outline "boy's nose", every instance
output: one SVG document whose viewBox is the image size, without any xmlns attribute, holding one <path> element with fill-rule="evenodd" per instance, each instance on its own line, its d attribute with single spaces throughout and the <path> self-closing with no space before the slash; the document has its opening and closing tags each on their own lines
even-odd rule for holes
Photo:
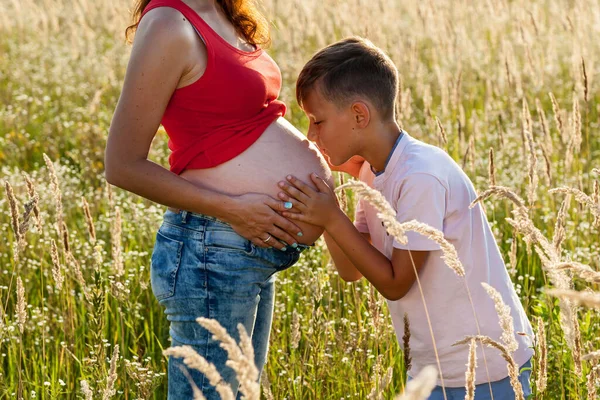
<svg viewBox="0 0 600 400">
<path fill-rule="evenodd" d="M 311 141 L 315 142 L 317 138 L 317 136 L 315 130 L 311 128 L 310 127 L 307 133 L 307 138 Z"/>
</svg>

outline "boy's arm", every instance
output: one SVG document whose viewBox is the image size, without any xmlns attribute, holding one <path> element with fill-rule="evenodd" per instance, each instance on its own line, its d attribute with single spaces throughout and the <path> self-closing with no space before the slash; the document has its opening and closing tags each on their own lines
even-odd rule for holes
<svg viewBox="0 0 600 400">
<path fill-rule="evenodd" d="M 341 210 L 339 214 L 333 217 L 326 228 L 328 233 L 345 255 L 347 259 L 366 279 L 370 281 L 383 296 L 390 300 L 397 300 L 405 296 L 412 286 L 416 278 L 414 270 L 420 271 L 430 251 L 414 251 L 394 249 L 391 261 L 368 242 L 354 226 Z"/>
<path fill-rule="evenodd" d="M 363 277 L 359 270 L 355 267 L 335 241 L 329 234 L 328 232 L 324 232 L 324 238 L 327 246 L 339 275 L 344 281 L 353 282 L 358 280 Z M 370 240 L 370 235 L 367 233 L 361 233 L 365 239 Z"/>
<path fill-rule="evenodd" d="M 324 237 L 329 251 L 333 259 L 336 268 L 341 278 L 346 281 L 350 282 L 359 280 L 363 276 L 349 260 L 332 237 L 325 230 Z M 357 229 L 370 244 L 371 241 L 363 203 L 363 199 L 359 199 L 356 205 L 354 223 Z"/>
<path fill-rule="evenodd" d="M 292 185 L 286 182 L 280 182 L 279 186 L 288 193 L 283 195 L 282 199 L 293 202 L 294 213 L 286 212 L 281 214 L 288 218 L 294 219 L 324 227 L 327 232 L 344 254 L 349 262 L 368 280 L 372 283 L 383 296 L 391 300 L 396 300 L 404 296 L 412 285 L 415 279 L 413 264 L 418 271 L 422 266 L 429 252 L 428 251 L 410 252 L 406 250 L 395 250 L 392 262 L 368 242 L 338 206 L 336 196 L 326 182 L 312 173 L 311 178 L 318 189 L 318 193 L 302 181 L 292 176 L 288 176 L 288 180 Z"/>
</svg>

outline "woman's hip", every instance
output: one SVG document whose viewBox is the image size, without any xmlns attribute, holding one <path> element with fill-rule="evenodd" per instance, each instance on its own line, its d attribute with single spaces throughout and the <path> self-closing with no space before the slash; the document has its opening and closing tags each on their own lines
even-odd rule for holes
<svg viewBox="0 0 600 400">
<path fill-rule="evenodd" d="M 213 217 L 182 211 L 178 213 L 168 210 L 164 213 L 164 220 L 157 233 L 152 255 L 150 268 L 152 289 L 156 298 L 160 301 L 172 298 L 186 299 L 191 298 L 203 299 L 210 295 L 218 297 L 222 296 L 247 297 L 257 296 L 272 275 L 290 267 L 298 261 L 301 252 L 309 246 L 300 245 L 296 250 L 289 245 L 285 252 L 272 248 L 268 249 L 256 247 L 253 243 L 234 232 L 230 225 Z"/>
</svg>

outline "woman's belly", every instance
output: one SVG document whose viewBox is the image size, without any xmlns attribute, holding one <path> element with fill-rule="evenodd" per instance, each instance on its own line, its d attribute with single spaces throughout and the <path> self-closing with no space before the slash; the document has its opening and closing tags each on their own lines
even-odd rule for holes
<svg viewBox="0 0 600 400">
<path fill-rule="evenodd" d="M 258 140 L 241 154 L 229 161 L 212 168 L 183 170 L 180 176 L 200 187 L 231 195 L 239 195 L 251 192 L 267 194 L 276 199 L 280 190 L 277 185 L 279 181 L 284 180 L 287 175 L 291 174 L 308 183 L 314 188 L 309 176 L 313 172 L 324 178 L 328 182 L 332 183 L 332 174 L 325 160 L 314 144 L 312 143 L 284 118 L 279 118 L 268 127 Z M 322 228 L 309 224 L 296 221 L 292 221 L 302 230 L 303 236 L 298 242 L 305 244 L 312 244 L 323 232 Z"/>
</svg>

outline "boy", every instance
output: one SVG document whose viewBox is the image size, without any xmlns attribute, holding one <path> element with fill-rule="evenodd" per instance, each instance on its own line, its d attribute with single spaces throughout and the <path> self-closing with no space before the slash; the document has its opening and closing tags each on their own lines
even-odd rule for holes
<svg viewBox="0 0 600 400">
<path fill-rule="evenodd" d="M 333 44 L 321 50 L 305 65 L 297 81 L 297 99 L 310 121 L 308 138 L 315 142 L 333 168 L 348 172 L 382 193 L 396 211 L 399 223 L 415 219 L 439 230 L 456 249 L 466 273 L 465 277 L 459 277 L 441 260 L 442 251 L 437 243 L 415 232 L 407 232 L 408 243 L 404 246 L 387 233 L 374 208 L 363 199 L 358 202 L 354 225 L 338 207 L 335 195 L 323 180 L 313 174 L 311 178 L 318 191 L 292 176 L 278 185 L 286 192 L 278 194 L 282 200 L 291 201 L 294 207 L 283 216 L 325 227 L 325 241 L 341 278 L 353 282 L 364 276 L 386 298 L 398 340 L 402 340 L 404 312 L 408 314 L 411 330 L 412 369 L 407 374 L 414 377 L 425 365 L 437 365 L 432 339 L 425 313 L 425 306 L 429 313 L 442 372 L 438 385 L 445 385 L 447 398 L 464 398 L 468 346 L 451 346 L 468 335 L 478 335 L 476 320 L 464 285 L 469 287 L 481 334 L 500 342 L 502 331 L 493 302 L 480 283 L 485 282 L 496 289 L 510 308 L 515 332 L 525 332 L 528 336 L 514 335 L 519 348 L 512 354 L 519 367 L 530 367 L 532 329 L 514 289 L 481 205 L 468 209 L 477 194 L 470 180 L 450 156 L 440 149 L 415 139 L 396 125 L 394 109 L 398 84 L 398 72 L 392 61 L 368 40 L 354 37 Z M 515 397 L 508 380 L 506 362 L 495 349 L 487 348 L 484 353 L 478 343 L 475 399 L 489 398 L 491 386 L 495 400 Z M 526 396 L 530 393 L 528 370 L 519 376 Z M 443 399 L 442 388 L 437 386 L 429 399 Z M 425 299 L 423 303 L 414 272 L 413 263 L 418 273 Z"/>
</svg>

